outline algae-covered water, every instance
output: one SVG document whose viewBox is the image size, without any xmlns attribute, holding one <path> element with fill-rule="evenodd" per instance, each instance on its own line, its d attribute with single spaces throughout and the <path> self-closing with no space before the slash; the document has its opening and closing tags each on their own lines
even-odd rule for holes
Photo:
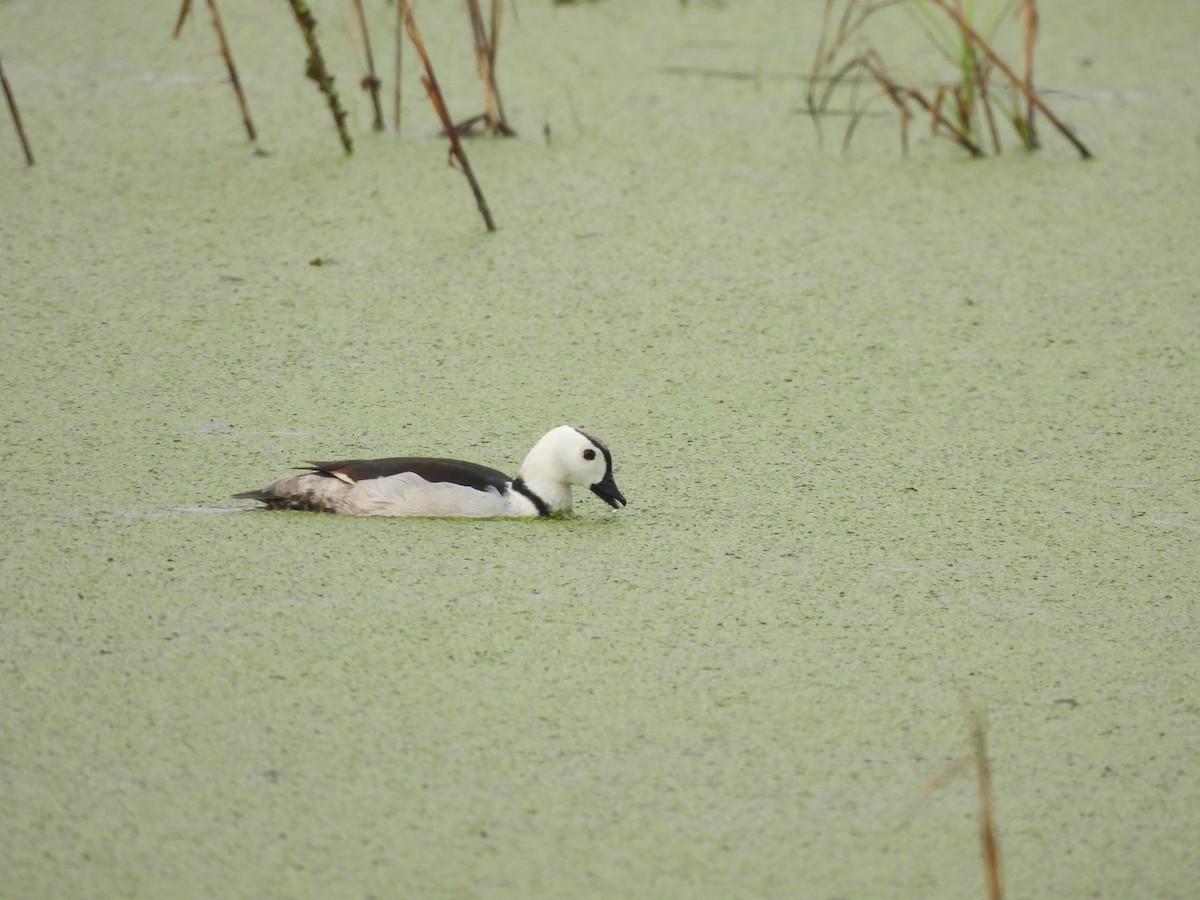
<svg viewBox="0 0 1200 900">
<path fill-rule="evenodd" d="M 3 305 L 3 571 L 0 640 L 0 895 L 8 897 L 982 897 L 974 779 L 925 786 L 971 750 L 963 703 L 984 704 L 1006 887 L 1011 897 L 1191 897 L 1200 819 L 1197 411 L 1200 407 L 1200 56 L 1200 5 L 1043 2 L 1039 80 L 1098 157 L 1088 164 L 1046 131 L 1044 152 L 975 162 L 914 132 L 912 157 L 901 159 L 894 119 L 865 119 L 847 157 L 834 119 L 823 150 L 800 106 L 823 3 L 521 3 L 502 36 L 499 78 L 517 139 L 466 145 L 500 230 L 486 235 L 461 175 L 449 167 L 407 53 L 403 137 L 371 134 L 343 6 L 315 3 L 357 144 L 346 160 L 303 65 L 304 49 L 284 4 L 222 5 L 265 156 L 246 144 L 203 9 L 173 43 L 174 8 L 10 0 L 0 3 L 0 50 L 39 164 L 26 170 L 6 115 L 0 118 L 0 299 Z M 615 512 L 584 492 L 571 519 L 546 522 L 390 520 L 228 512 L 232 492 L 257 487 L 303 459 L 406 454 L 454 455 L 512 471 L 537 436 L 568 421 L 608 441 L 629 507 Z M 455 116 L 481 109 L 465 14 L 458 4 L 420 4 L 417 12 Z M 393 7 L 370 5 L 383 48 Z"/>
</svg>

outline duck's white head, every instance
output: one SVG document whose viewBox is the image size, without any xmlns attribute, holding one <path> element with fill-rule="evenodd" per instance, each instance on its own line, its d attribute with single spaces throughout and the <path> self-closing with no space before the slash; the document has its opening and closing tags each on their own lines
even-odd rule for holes
<svg viewBox="0 0 1200 900">
<path fill-rule="evenodd" d="M 526 457 L 519 470 L 517 477 L 546 503 L 552 512 L 569 509 L 571 505 L 571 486 L 576 485 L 587 488 L 615 509 L 627 502 L 614 481 L 611 454 L 603 442 L 574 427 L 565 425 L 553 429 L 541 438 Z"/>
</svg>

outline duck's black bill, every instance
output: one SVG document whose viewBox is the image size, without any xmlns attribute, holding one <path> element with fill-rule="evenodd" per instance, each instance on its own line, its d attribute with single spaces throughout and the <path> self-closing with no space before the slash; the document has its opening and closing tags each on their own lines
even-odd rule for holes
<svg viewBox="0 0 1200 900">
<path fill-rule="evenodd" d="M 591 491 L 615 509 L 626 504 L 626 500 L 616 484 L 611 474 L 591 486 Z"/>
</svg>

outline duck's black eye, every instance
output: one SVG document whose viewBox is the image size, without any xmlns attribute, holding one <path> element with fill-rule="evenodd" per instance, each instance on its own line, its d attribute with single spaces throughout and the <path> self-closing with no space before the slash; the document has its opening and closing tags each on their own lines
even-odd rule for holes
<svg viewBox="0 0 1200 900">
<path fill-rule="evenodd" d="M 583 451 L 583 458 L 589 461 L 594 460 L 596 456 L 596 453 L 594 449 L 588 448 Z"/>
</svg>

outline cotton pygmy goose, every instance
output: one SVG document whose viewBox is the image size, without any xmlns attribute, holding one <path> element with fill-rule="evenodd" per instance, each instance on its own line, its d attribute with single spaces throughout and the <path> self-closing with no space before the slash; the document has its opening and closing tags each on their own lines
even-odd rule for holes
<svg viewBox="0 0 1200 900">
<path fill-rule="evenodd" d="M 260 490 L 241 492 L 233 497 L 259 501 L 269 509 L 291 509 L 364 516 L 473 517 L 530 517 L 556 515 L 572 508 L 572 486 L 586 487 L 615 509 L 627 503 L 614 480 L 611 454 L 603 442 L 576 428 L 563 425 L 545 434 L 527 455 L 514 479 L 490 467 L 453 459 L 410 457 L 309 463 L 301 474 L 285 475 Z"/>
</svg>

